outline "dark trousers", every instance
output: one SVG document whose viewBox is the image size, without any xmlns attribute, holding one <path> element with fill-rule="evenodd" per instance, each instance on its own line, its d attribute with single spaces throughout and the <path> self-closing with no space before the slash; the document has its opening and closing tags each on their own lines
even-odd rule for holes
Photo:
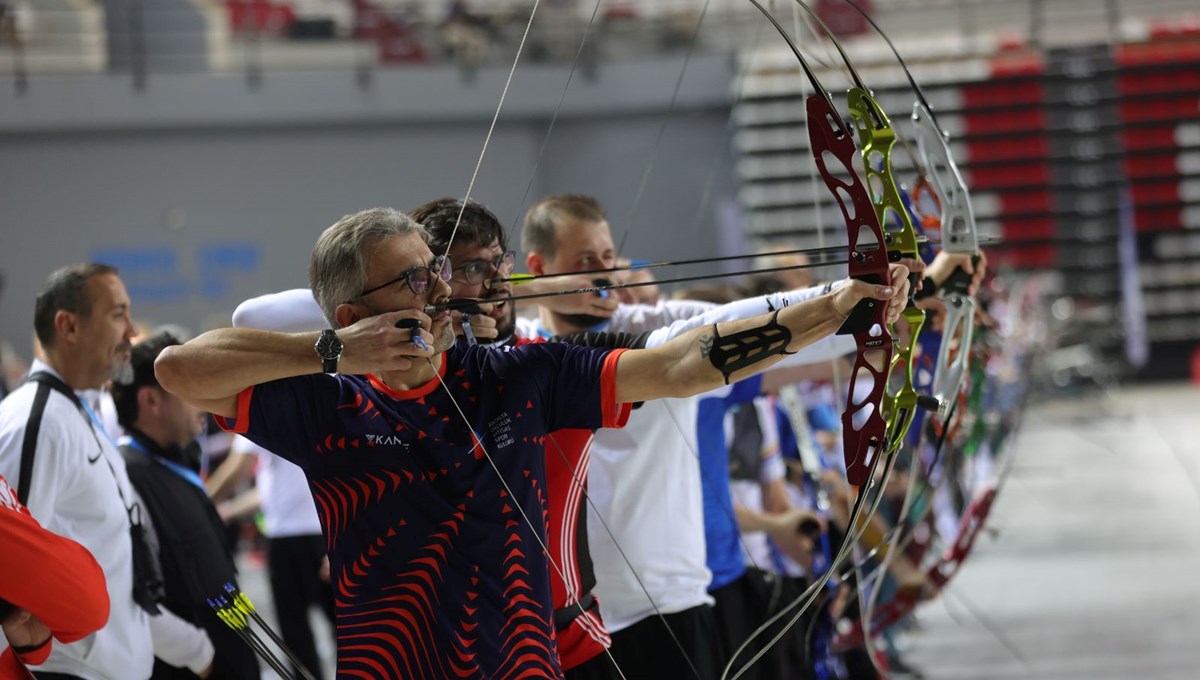
<svg viewBox="0 0 1200 680">
<path fill-rule="evenodd" d="M 31 671 L 31 672 L 36 680 L 80 680 L 79 676 L 75 676 L 66 674 L 37 671 L 37 672 Z"/>
<path fill-rule="evenodd" d="M 320 661 L 309 619 L 309 608 L 317 604 L 333 625 L 335 619 L 332 586 L 319 578 L 319 569 L 326 553 L 323 537 L 319 535 L 273 538 L 268 540 L 267 553 L 271 589 L 281 634 L 286 645 L 318 680 L 323 678 Z"/>
<path fill-rule="evenodd" d="M 772 602 L 783 601 L 783 590 L 774 590 L 781 585 L 760 570 L 750 568 L 738 579 L 710 592 L 715 601 L 714 610 L 715 618 L 725 653 L 722 661 L 727 664 L 737 650 L 771 615 Z M 750 667 L 742 677 L 751 680 L 770 680 L 787 677 L 785 646 L 791 642 L 789 634 L 781 641 L 771 646 L 768 652 Z M 735 673 L 748 663 L 762 649 L 766 647 L 787 622 L 786 618 L 761 635 L 738 656 L 732 667 Z"/>
<path fill-rule="evenodd" d="M 628 680 L 643 679 L 715 680 L 721 673 L 718 635 L 711 605 L 704 605 L 664 616 L 654 615 L 611 635 L 612 641 L 611 654 Z"/>
</svg>

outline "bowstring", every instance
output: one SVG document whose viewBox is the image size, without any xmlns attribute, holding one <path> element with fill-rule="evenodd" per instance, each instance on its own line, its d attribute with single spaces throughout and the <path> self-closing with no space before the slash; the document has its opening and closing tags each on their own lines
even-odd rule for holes
<svg viewBox="0 0 1200 680">
<path fill-rule="evenodd" d="M 447 242 L 443 257 L 448 258 L 464 213 L 501 112 L 541 0 L 535 0 L 495 111 L 474 169 L 465 195 L 461 203 L 450 237 Z M 516 498 L 506 480 L 459 404 L 444 382 L 440 373 L 427 357 L 428 363 L 439 383 L 473 437 L 510 497 Z M 565 585 L 570 583 L 561 567 L 554 558 L 537 528 L 530 519 L 520 503 L 514 503 L 546 557 Z M 605 651 L 616 670 L 623 680 L 626 676 L 613 656 L 610 649 L 606 647 Z M 582 40 L 570 73 L 573 74 L 584 44 Z M 578 591 L 571 593 L 581 614 L 586 614 L 578 600 Z M 565 87 L 554 115 L 555 121 L 565 98 Z M 543 152 L 549 136 L 549 130 L 543 142 Z M 592 16 L 593 22 L 596 15 L 595 9 Z M 588 32 L 585 28 L 584 42 Z M 596 10 L 600 6 L 597 0 Z"/>
<path fill-rule="evenodd" d="M 871 490 L 878 486 L 874 475 L 883 456 L 877 456 L 873 459 L 867 482 L 854 501 L 846 532 L 834 558 L 822 576 L 804 590 L 802 594 L 756 629 L 746 641 L 735 651 L 721 677 L 737 680 L 755 663 L 765 655 L 793 627 L 816 600 L 838 565 L 844 561 L 866 529 L 868 523 L 861 516 L 867 505 L 866 501 Z M 800 610 L 788 621 L 770 641 L 730 678 L 729 674 L 736 660 L 754 640 L 764 634 L 798 606 Z M 867 520 L 873 514 L 883 496 L 881 488 L 867 516 Z M 890 457 L 889 464 L 895 461 L 895 457 Z"/>
<path fill-rule="evenodd" d="M 520 43 L 491 123 L 465 195 L 459 209 L 451 235 L 447 242 L 443 257 L 448 257 L 451 250 L 464 212 L 472 191 L 500 114 L 510 85 L 513 78 L 539 5 L 539 0 L 535 0 Z M 677 102 L 682 83 L 692 56 L 703 21 L 708 9 L 710 0 L 705 0 L 704 6 L 692 35 L 680 74 L 677 78 L 668 109 L 660 126 L 651 157 L 642 178 L 642 182 L 634 201 L 634 207 L 631 212 L 630 223 L 642 196 L 666 129 L 667 122 Z M 522 209 L 527 198 L 536 174 L 537 168 L 548 144 L 549 139 L 565 101 L 566 94 L 579 62 L 591 27 L 598 13 L 601 0 L 597 0 L 572 64 L 567 81 L 541 144 L 534 168 L 522 199 Z M 642 587 L 660 619 L 666 625 L 665 618 L 657 604 L 653 601 L 640 578 L 635 571 L 634 576 Z M 543 542 L 542 546 L 555 569 L 564 580 L 564 584 L 568 583 L 565 574 L 550 556 L 549 550 Z M 445 390 L 467 425 L 474 432 L 448 389 Z M 507 489 L 507 483 L 488 454 L 489 462 Z M 685 651 L 684 655 L 696 676 L 701 677 Z M 623 673 L 612 656 L 611 651 L 605 650 L 620 674 L 624 677 Z M 542 543 L 535 526 L 525 517 L 527 523 L 537 536 L 539 543 Z M 614 539 L 614 544 L 628 564 L 624 551 Z M 683 648 L 668 626 L 668 630 L 682 652 Z M 487 454 L 481 440 L 476 437 L 481 449 Z M 627 223 L 625 237 L 629 234 L 629 223 Z M 445 385 L 438 373 L 439 381 L 445 389 Z M 607 523 L 600 519 L 607 529 Z M 578 593 L 573 593 L 574 597 L 578 598 Z M 622 237 L 622 247 L 625 241 Z M 589 496 L 588 503 L 592 504 Z"/>
<path fill-rule="evenodd" d="M 539 6 L 540 0 L 534 0 L 530 14 L 500 96 L 499 101 L 489 126 L 479 155 L 470 179 L 466 193 L 462 201 L 449 239 L 442 257 L 447 259 L 456 235 L 479 173 L 509 90 Z"/>
<path fill-rule="evenodd" d="M 694 29 L 690 37 L 688 46 L 680 72 L 676 79 L 668 107 L 662 118 L 649 158 L 644 170 L 624 227 L 624 231 L 615 251 L 618 256 L 622 254 L 634 220 L 642 201 L 652 171 L 655 165 L 662 141 L 672 114 L 677 104 L 679 94 L 702 27 L 712 0 L 705 0 Z"/>
<path fill-rule="evenodd" d="M 596 0 L 590 18 L 584 29 L 582 37 L 571 66 L 565 84 L 540 145 L 532 170 L 521 200 L 512 222 L 505 236 L 505 241 L 511 244 L 513 235 L 522 216 L 548 144 L 564 105 L 566 96 L 584 52 L 585 46 L 598 14 L 602 0 Z"/>
</svg>

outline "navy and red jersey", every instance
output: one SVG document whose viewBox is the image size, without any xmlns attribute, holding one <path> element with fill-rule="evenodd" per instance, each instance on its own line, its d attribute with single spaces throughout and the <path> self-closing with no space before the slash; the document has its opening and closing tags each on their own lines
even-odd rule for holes
<svg viewBox="0 0 1200 680">
<path fill-rule="evenodd" d="M 596 583 L 592 568 L 587 538 L 586 505 L 584 501 L 590 447 L 594 431 L 590 429 L 564 429 L 551 432 L 545 440 L 547 519 L 547 545 L 552 562 L 551 589 L 554 610 L 570 613 L 570 624 L 557 626 L 557 644 L 560 663 L 563 670 L 570 670 L 603 653 L 611 646 L 611 639 L 594 600 L 591 607 L 579 605 L 580 599 L 590 594 Z M 546 337 L 536 336 L 529 338 L 515 336 L 513 346 L 548 342 Z"/>
<path fill-rule="evenodd" d="M 616 351 L 558 344 L 541 344 L 496 350 L 459 344 L 443 354 L 438 378 L 410 391 L 393 391 L 374 376 L 301 376 L 250 387 L 239 396 L 236 420 L 220 423 L 304 468 L 325 534 L 334 579 L 339 678 L 472 678 L 561 677 L 552 618 L 551 568 L 540 543 L 546 540 L 545 436 L 554 429 L 622 426 L 630 408 L 615 402 Z"/>
</svg>

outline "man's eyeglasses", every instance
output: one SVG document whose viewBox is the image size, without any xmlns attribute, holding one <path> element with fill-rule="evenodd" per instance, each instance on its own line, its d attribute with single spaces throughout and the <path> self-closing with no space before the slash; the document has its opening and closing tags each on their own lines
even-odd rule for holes
<svg viewBox="0 0 1200 680">
<path fill-rule="evenodd" d="M 515 258 L 515 251 L 507 251 L 492 259 L 475 259 L 453 268 L 454 272 L 461 272 L 463 278 L 470 284 L 481 284 L 487 277 L 490 270 L 494 269 L 499 277 L 505 277 L 511 274 L 514 268 Z"/>
<path fill-rule="evenodd" d="M 444 281 L 449 281 L 452 275 L 453 269 L 449 256 L 438 256 L 431 265 L 420 265 L 409 268 L 393 279 L 364 291 L 359 296 L 363 297 L 402 281 L 406 282 L 411 291 L 417 295 L 424 295 L 429 289 L 436 277 Z"/>
</svg>

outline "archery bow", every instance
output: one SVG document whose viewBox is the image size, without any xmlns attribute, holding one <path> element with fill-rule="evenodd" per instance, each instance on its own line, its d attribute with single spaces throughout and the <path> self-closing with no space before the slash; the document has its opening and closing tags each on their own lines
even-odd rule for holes
<svg viewBox="0 0 1200 680">
<path fill-rule="evenodd" d="M 895 442 L 904 440 L 898 425 L 910 422 L 916 395 L 891 394 L 889 420 L 885 420 L 881 406 L 886 398 L 890 375 L 898 364 L 893 355 L 893 343 L 883 306 L 864 303 L 852 311 L 839 333 L 854 334 L 857 350 L 846 409 L 843 418 L 844 455 L 850 481 L 860 487 L 845 535 L 827 571 L 797 598 L 769 619 L 733 655 L 723 674 L 728 677 L 738 656 L 759 636 L 794 609 L 801 607 L 776 636 L 732 677 L 736 680 L 800 619 L 868 526 L 861 520 L 880 460 L 887 458 L 885 480 L 895 462 Z M 749 0 L 771 23 L 786 42 L 815 91 L 806 100 L 810 146 L 821 177 L 838 204 L 847 228 L 850 251 L 849 273 L 852 278 L 878 284 L 889 280 L 887 245 L 897 242 L 896 237 L 886 238 L 880 222 L 883 211 L 877 211 L 872 196 L 854 168 L 854 157 L 858 153 L 852 132 L 838 114 L 831 98 L 784 27 L 756 0 Z M 867 517 L 873 514 L 883 496 L 878 493 Z M 906 382 L 911 392 L 911 361 Z M 916 240 L 913 234 L 910 245 L 915 253 Z M 831 169 L 830 161 L 837 161 L 838 165 Z"/>
<path fill-rule="evenodd" d="M 832 42 L 850 74 L 853 86 L 848 93 L 848 103 L 855 125 L 874 208 L 885 233 L 889 261 L 919 260 L 918 243 L 911 215 L 901 196 L 894 174 L 891 155 L 897 136 L 886 114 L 872 95 L 838 39 L 817 13 L 801 0 L 795 1 L 817 23 Z M 893 358 L 882 406 L 887 422 L 885 453 L 890 462 L 881 485 L 885 487 L 896 457 L 904 443 L 919 407 L 938 411 L 938 402 L 933 398 L 918 394 L 914 387 L 914 362 L 917 340 L 925 321 L 925 312 L 915 304 L 918 275 L 914 272 L 910 277 L 910 290 L 908 302 L 902 315 L 908 326 L 908 334 Z M 881 570 L 888 567 L 896 554 L 886 542 L 881 549 L 885 551 Z M 913 486 L 911 476 L 903 507 L 907 509 Z M 856 581 L 860 594 L 865 582 L 860 576 Z M 848 463 L 847 476 L 853 482 L 852 472 Z M 872 593 L 871 601 L 878 592 L 877 586 Z M 872 642 L 867 638 L 868 652 Z"/>
<path fill-rule="evenodd" d="M 886 42 L 900 64 L 917 98 L 912 115 L 920 160 L 917 164 L 920 171 L 919 184 L 931 180 L 937 195 L 940 214 L 936 221 L 941 231 L 943 252 L 972 254 L 979 262 L 979 254 L 974 215 L 968 190 L 954 161 L 948 143 L 949 136 L 938 122 L 924 93 L 896 46 L 876 22 L 852 0 L 845 1 L 867 20 Z M 975 304 L 969 293 L 971 277 L 957 268 L 939 290 L 946 307 L 946 319 L 932 374 L 931 395 L 938 400 L 937 414 L 947 416 L 942 428 L 947 429 L 955 411 L 947 412 L 950 402 L 956 402 L 962 388 L 972 340 Z M 903 522 L 894 538 L 898 545 L 904 524 L 911 525 L 907 513 L 911 504 L 917 476 L 912 476 L 901 512 Z M 863 626 L 872 626 L 874 604 L 880 590 L 878 581 L 865 608 Z M 943 435 L 930 466 L 930 474 L 946 440 Z M 899 213 L 907 218 L 908 210 Z M 885 563 L 892 557 L 889 550 Z M 930 487 L 927 480 L 923 491 Z"/>
<path fill-rule="evenodd" d="M 913 106 L 912 117 L 921 164 L 927 171 L 921 175 L 933 184 L 939 199 L 942 248 L 946 253 L 969 254 L 978 259 L 980 254 L 975 218 L 968 189 L 949 147 L 949 135 L 939 123 L 924 92 L 893 42 L 871 16 L 852 0 L 844 0 L 867 20 L 885 41 L 895 56 L 917 98 Z M 970 347 L 975 305 L 968 292 L 970 277 L 959 269 L 941 287 L 941 294 L 947 305 L 947 316 L 943 338 L 957 338 L 959 347 Z M 966 364 L 965 351 L 959 352 L 957 360 L 950 356 L 952 342 L 945 341 L 939 350 L 932 393 L 942 404 L 943 414 L 947 404 L 946 397 L 955 393 L 962 379 Z"/>
</svg>

